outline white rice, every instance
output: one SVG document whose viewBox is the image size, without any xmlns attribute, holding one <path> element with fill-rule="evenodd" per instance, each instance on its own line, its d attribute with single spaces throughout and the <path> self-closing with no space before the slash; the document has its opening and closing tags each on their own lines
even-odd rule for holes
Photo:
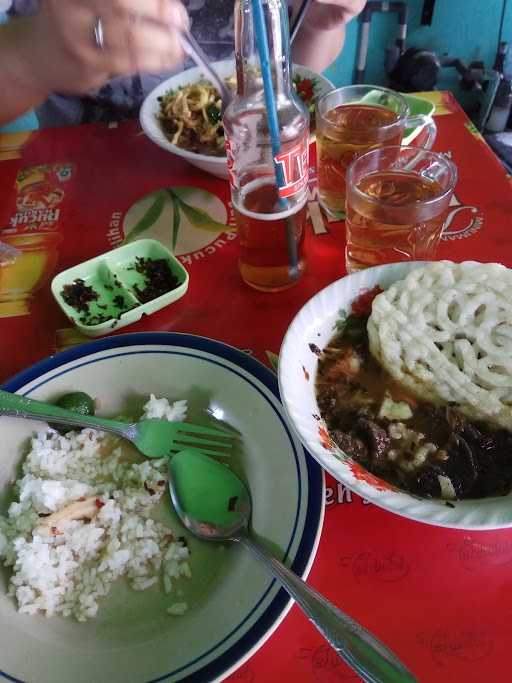
<svg viewBox="0 0 512 683">
<path fill-rule="evenodd" d="M 80 621 L 95 617 L 100 599 L 108 593 L 113 582 L 123 575 L 134 590 L 141 591 L 160 584 L 166 594 L 172 595 L 175 580 L 181 577 L 190 578 L 189 551 L 185 544 L 175 540 L 170 530 L 151 518 L 152 509 L 161 499 L 167 484 L 167 460 L 148 459 L 136 464 L 122 459 L 122 448 L 109 449 L 110 438 L 104 433 L 89 429 L 62 435 L 48 427 L 33 436 L 29 453 L 22 467 L 23 475 L 15 484 L 16 500 L 10 506 L 6 517 L 0 516 L 0 559 L 13 569 L 8 591 L 16 599 L 19 611 L 28 614 L 73 616 Z M 64 519 L 44 532 L 44 522 L 48 515 L 95 495 L 94 507 L 98 509 L 91 519 Z M 187 401 L 170 402 L 152 395 L 144 408 L 144 416 L 163 418 L 173 421 L 186 419 Z M 186 609 L 185 602 L 171 604 L 167 611 L 171 614 L 182 614 Z"/>
<path fill-rule="evenodd" d="M 171 405 L 166 398 L 157 399 L 152 393 L 149 400 L 145 405 L 144 410 L 145 417 L 152 419 L 165 419 L 169 421 L 182 421 L 186 420 L 187 410 L 187 404 L 186 400 L 176 401 Z"/>
</svg>

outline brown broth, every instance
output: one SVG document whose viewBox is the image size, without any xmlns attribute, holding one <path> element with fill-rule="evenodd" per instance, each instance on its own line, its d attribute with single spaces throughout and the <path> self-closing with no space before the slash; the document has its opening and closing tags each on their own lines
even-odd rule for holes
<svg viewBox="0 0 512 683">
<path fill-rule="evenodd" d="M 394 171 L 377 171 L 361 179 L 354 190 L 349 189 L 347 196 L 347 215 L 346 219 L 347 241 L 347 258 L 351 272 L 374 265 L 405 260 L 427 260 L 433 258 L 441 235 L 448 208 L 448 202 L 431 202 L 445 194 L 439 183 L 412 172 Z"/>
<path fill-rule="evenodd" d="M 344 211 L 346 194 L 345 179 L 347 168 L 354 159 L 368 151 L 383 145 L 400 145 L 403 135 L 403 125 L 399 117 L 395 112 L 380 106 L 356 104 L 345 104 L 334 108 L 325 115 L 325 122 L 319 121 L 317 128 L 317 143 L 318 177 L 321 198 L 325 206 L 333 212 Z"/>
<path fill-rule="evenodd" d="M 457 411 L 457 406 L 437 406 L 417 400 L 390 376 L 370 354 L 365 330 L 356 342 L 339 335 L 333 338 L 320 357 L 316 382 L 317 399 L 321 414 L 332 438 L 340 448 L 369 471 L 402 489 L 427 498 L 444 498 L 448 500 L 505 495 L 512 490 L 512 434 L 504 430 L 497 430 L 485 424 L 470 422 Z M 394 418 L 392 410 L 409 410 L 411 417 Z M 385 415 L 381 410 L 383 401 L 387 398 L 393 402 Z"/>
<path fill-rule="evenodd" d="M 279 212 L 279 195 L 275 185 L 264 182 L 263 184 L 256 182 L 252 191 L 247 193 L 243 210 L 235 205 L 234 212 L 240 243 L 239 269 L 243 280 L 253 288 L 264 291 L 278 291 L 288 288 L 297 282 L 305 269 L 304 242 L 307 220 L 307 208 L 306 203 L 293 213 Z M 294 243 L 297 259 L 296 265 L 291 262 L 290 240 Z"/>
</svg>

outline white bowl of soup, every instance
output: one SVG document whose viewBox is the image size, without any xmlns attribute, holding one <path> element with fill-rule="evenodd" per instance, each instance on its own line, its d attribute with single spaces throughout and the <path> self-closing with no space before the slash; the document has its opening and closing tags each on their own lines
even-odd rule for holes
<svg viewBox="0 0 512 683">
<path fill-rule="evenodd" d="M 503 356 L 503 363 L 487 363 L 486 371 L 497 373 L 498 381 L 497 395 L 502 397 L 502 411 L 496 418 L 501 425 L 483 420 L 479 412 L 482 407 L 475 403 L 475 418 L 467 417 L 463 403 L 433 399 L 427 385 L 424 394 L 413 394 L 384 370 L 370 352 L 371 343 L 361 337 L 371 328 L 361 311 L 372 312 L 372 321 L 379 299 L 371 303 L 377 287 L 389 293 L 392 286 L 428 265 L 420 262 L 404 262 L 370 268 L 340 279 L 322 290 L 303 306 L 289 326 L 281 348 L 279 363 L 280 393 L 289 418 L 309 452 L 332 476 L 365 499 L 385 509 L 412 519 L 440 526 L 465 529 L 492 529 L 512 526 L 512 433 L 505 428 L 512 416 L 509 355 L 506 351 L 512 319 L 506 298 L 511 271 L 498 264 L 450 264 L 454 268 L 484 270 L 478 285 L 482 290 L 463 304 L 454 299 L 447 307 L 443 305 L 450 296 L 449 282 L 437 301 L 427 286 L 421 292 L 431 311 L 440 310 L 451 326 L 453 316 L 460 318 L 460 331 L 454 333 L 455 372 L 468 367 L 470 356 L 464 351 L 465 362 L 457 354 L 486 331 L 485 306 L 492 315 L 498 310 L 495 291 L 486 294 L 486 273 L 493 273 L 502 298 L 503 319 L 495 318 L 489 354 L 495 347 Z M 436 341 L 444 356 L 448 355 L 452 340 Z M 482 363 L 486 353 L 480 349 L 474 356 L 474 363 Z M 487 382 L 476 380 L 476 391 L 488 391 Z M 404 352 L 406 356 L 417 353 L 414 342 Z M 409 320 L 416 321 L 418 308 L 410 308 Z M 401 295 L 402 304 L 410 293 L 406 288 Z M 476 323 L 476 332 L 463 334 Z M 427 376 L 430 369 L 427 362 L 423 368 Z"/>
</svg>

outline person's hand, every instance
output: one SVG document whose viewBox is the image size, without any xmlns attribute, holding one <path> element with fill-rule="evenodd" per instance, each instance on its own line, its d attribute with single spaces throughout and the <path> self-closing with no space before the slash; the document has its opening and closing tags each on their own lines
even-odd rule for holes
<svg viewBox="0 0 512 683">
<path fill-rule="evenodd" d="M 183 60 L 183 52 L 179 38 L 179 30 L 188 28 L 188 17 L 185 9 L 179 0 L 64 0 L 41 0 L 39 13 L 32 17 L 18 20 L 16 48 L 19 54 L 20 79 L 29 87 L 36 88 L 41 92 L 82 93 L 101 86 L 112 77 L 141 71 L 159 72 L 175 67 Z M 94 28 L 99 18 L 103 32 L 103 48 L 97 44 Z"/>
<path fill-rule="evenodd" d="M 306 20 L 309 26 L 316 30 L 330 30 L 335 28 L 341 24 L 345 24 L 359 14 L 363 9 L 367 0 L 313 0 L 313 1 L 308 11 Z"/>
<path fill-rule="evenodd" d="M 367 0 L 312 0 L 293 46 L 293 57 L 295 62 L 320 72 L 326 68 L 336 60 L 344 44 L 346 23 L 352 19 L 363 10 Z M 293 0 L 293 7 L 295 14 L 302 5 L 303 0 Z"/>
</svg>

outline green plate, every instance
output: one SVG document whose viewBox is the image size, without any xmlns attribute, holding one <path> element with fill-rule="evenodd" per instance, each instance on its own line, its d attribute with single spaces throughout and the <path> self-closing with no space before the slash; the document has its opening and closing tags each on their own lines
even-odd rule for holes
<svg viewBox="0 0 512 683">
<path fill-rule="evenodd" d="M 411 116 L 421 115 L 429 116 L 433 116 L 435 109 L 435 105 L 427 100 L 416 96 L 405 93 L 401 93 L 406 100 L 409 106 Z M 405 128 L 402 144 L 407 145 L 413 141 L 422 130 L 422 126 L 418 126 L 414 128 Z"/>
<path fill-rule="evenodd" d="M 410 111 L 410 116 L 424 115 L 429 117 L 433 116 L 436 106 L 429 101 L 420 97 L 406 93 L 400 93 L 407 103 Z M 396 111 L 394 103 L 381 94 L 383 92 L 376 90 L 371 90 L 360 101 L 369 104 L 377 104 L 391 109 Z M 413 128 L 405 128 L 404 135 L 402 142 L 403 145 L 409 145 L 419 134 L 424 126 L 420 125 Z"/>
<path fill-rule="evenodd" d="M 60 307 L 74 326 L 87 336 L 98 337 L 138 321 L 145 315 L 149 315 L 177 300 L 185 294 L 188 288 L 189 277 L 187 271 L 173 254 L 157 240 L 149 239 L 141 239 L 117 248 L 62 272 L 53 279 L 51 287 L 53 295 Z M 164 259 L 168 264 L 178 283 L 174 289 L 146 303 L 140 303 L 136 294 L 136 288 L 144 287 L 145 277 L 134 268 L 136 258 Z M 92 287 L 98 295 L 98 300 L 90 302 L 87 318 L 65 302 L 62 294 L 64 286 L 72 284 L 77 279 L 83 280 L 86 285 Z M 101 322 L 91 322 L 96 316 Z"/>
</svg>

